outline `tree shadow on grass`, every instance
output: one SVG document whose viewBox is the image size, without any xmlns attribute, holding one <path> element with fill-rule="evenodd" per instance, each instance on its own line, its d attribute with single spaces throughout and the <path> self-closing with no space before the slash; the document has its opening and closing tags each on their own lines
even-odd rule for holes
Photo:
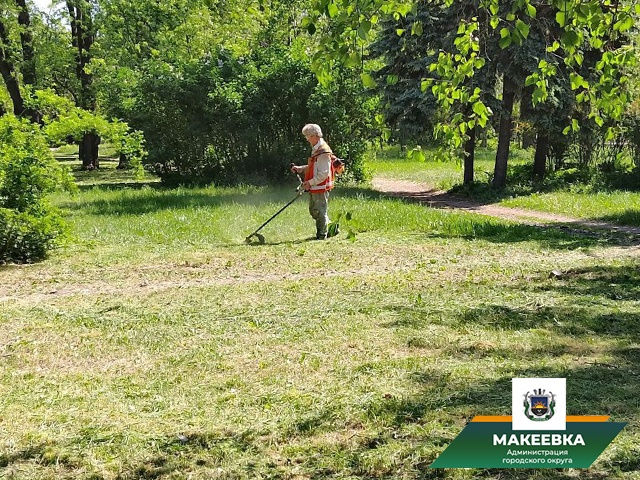
<svg viewBox="0 0 640 480">
<path fill-rule="evenodd" d="M 586 230 L 562 225 L 530 225 L 518 223 L 508 223 L 503 220 L 467 211 L 458 211 L 433 204 L 424 206 L 433 208 L 439 211 L 441 215 L 447 215 L 447 221 L 437 221 L 430 228 L 427 224 L 425 235 L 432 238 L 459 238 L 471 240 L 480 239 L 495 243 L 514 243 L 528 241 L 534 241 L 545 247 L 560 250 L 571 250 L 579 248 L 587 248 L 601 245 L 608 246 L 613 244 L 623 246 L 630 246 L 640 244 L 640 237 L 608 232 Z M 391 200 L 408 204 L 417 204 L 417 200 L 408 198 L 391 197 L 381 192 L 368 188 L 346 187 L 338 190 L 336 197 L 350 198 L 360 200 Z"/>
<path fill-rule="evenodd" d="M 391 328 L 413 329 L 413 336 L 407 345 L 418 349 L 431 347 L 426 327 L 434 324 L 434 318 L 441 323 L 463 329 L 471 325 L 484 327 L 498 336 L 506 330 L 523 331 L 534 329 L 557 333 L 558 339 L 566 338 L 568 343 L 559 342 L 537 346 L 513 348 L 495 347 L 489 339 L 486 346 L 446 344 L 437 355 L 445 366 L 447 358 L 469 361 L 486 359 L 492 363 L 499 362 L 508 370 L 503 377 L 493 380 L 472 382 L 462 388 L 456 388 L 446 370 L 427 368 L 409 373 L 411 379 L 420 385 L 421 394 L 408 398 L 401 398 L 379 403 L 372 413 L 377 418 L 385 418 L 398 427 L 413 421 L 419 423 L 423 417 L 435 411 L 442 412 L 442 417 L 453 414 L 468 421 L 474 415 L 510 415 L 511 378 L 525 377 L 554 377 L 567 378 L 568 413 L 572 415 L 611 415 L 613 421 L 639 422 L 640 413 L 640 348 L 637 344 L 640 333 L 640 312 L 618 310 L 612 300 L 620 299 L 632 301 L 638 298 L 638 270 L 624 266 L 582 268 L 563 273 L 560 278 L 533 289 L 558 290 L 570 297 L 560 306 L 531 306 L 516 308 L 498 304 L 469 309 L 453 316 L 436 310 L 392 306 L 396 319 L 384 325 Z M 640 469 L 640 450 L 637 446 L 617 453 L 594 468 L 581 471 L 581 479 L 604 480 Z M 606 362 L 576 361 L 572 367 L 563 362 L 554 368 L 552 358 L 570 355 L 579 360 L 584 353 L 575 350 L 575 341 L 584 338 L 586 346 L 593 336 L 613 340 L 605 352 Z M 565 470 L 492 470 L 475 470 L 473 478 L 546 479 L 568 479 L 576 476 Z M 606 305 L 596 313 L 583 301 L 577 306 L 571 301 L 584 295 L 593 296 L 595 305 Z M 435 457 L 421 463 L 425 468 L 417 478 L 439 478 L 438 473 L 425 469 Z M 639 435 L 627 425 L 625 435 Z"/>
<path fill-rule="evenodd" d="M 117 478 L 121 480 L 148 480 L 164 478 L 174 478 L 178 474 L 199 469 L 206 471 L 217 468 L 235 458 L 255 457 L 261 448 L 255 431 L 234 432 L 226 431 L 207 433 L 186 433 L 159 440 L 157 444 L 158 453 L 139 462 L 127 465 Z M 251 465 L 244 465 L 249 470 Z"/>
<path fill-rule="evenodd" d="M 301 412 L 297 420 L 273 431 L 213 434 L 185 434 L 184 438 L 167 440 L 160 448 L 160 454 L 130 467 L 119 477 L 123 480 L 135 478 L 168 478 L 180 472 L 197 472 L 199 468 L 229 468 L 230 462 L 239 467 L 237 472 L 225 472 L 233 477 L 291 478 L 296 475 L 306 478 L 321 479 L 343 477 L 362 479 L 445 478 L 451 475 L 445 470 L 427 468 L 475 415 L 511 415 L 511 379 L 533 377 L 567 378 L 567 396 L 570 415 L 611 415 L 613 421 L 637 421 L 640 414 L 637 400 L 640 396 L 639 368 L 640 350 L 634 346 L 613 348 L 609 353 L 617 360 L 614 367 L 602 364 L 581 364 L 576 367 L 540 365 L 534 360 L 545 351 L 537 348 L 521 353 L 533 361 L 518 365 L 506 361 L 501 375 L 497 378 L 471 379 L 464 383 L 445 367 L 417 365 L 404 371 L 408 381 L 414 385 L 411 395 L 374 393 L 359 408 L 360 429 L 348 437 L 337 434 L 344 431 L 344 415 L 353 416 L 338 409 L 327 409 L 314 413 Z M 640 466 L 640 448 L 634 447 L 617 453 L 594 468 L 581 471 L 580 477 L 591 480 L 604 480 L 618 474 L 636 471 Z M 559 469 L 481 469 L 473 470 L 473 479 L 575 479 L 575 472 Z M 378 361 L 383 369 L 391 359 L 383 359 Z M 359 375 L 372 368 L 355 368 Z M 457 355 L 452 351 L 441 356 Z"/>
<path fill-rule="evenodd" d="M 621 213 L 617 214 L 608 215 L 596 218 L 594 220 L 613 223 L 621 225 L 632 226 L 640 226 L 640 209 L 635 209 L 631 208 L 633 209 L 628 209 Z"/>
<path fill-rule="evenodd" d="M 513 306 L 497 303 L 464 309 L 456 316 L 452 316 L 450 310 L 438 308 L 438 305 L 424 304 L 408 306 L 398 305 L 383 306 L 394 319 L 384 325 L 392 328 L 399 327 L 420 329 L 428 325 L 449 325 L 453 326 L 478 325 L 497 331 L 543 328 L 565 335 L 588 335 L 611 336 L 619 339 L 626 337 L 631 340 L 640 338 L 640 312 L 631 309 L 621 310 L 616 302 L 632 302 L 640 299 L 640 266 L 636 266 L 632 260 L 623 264 L 582 267 L 561 272 L 556 275 L 539 274 L 538 278 L 529 279 L 526 283 L 515 283 L 501 288 L 517 292 L 537 293 L 556 292 L 569 299 L 558 305 L 550 306 L 538 303 L 528 303 L 523 306 Z"/>
<path fill-rule="evenodd" d="M 536 290 L 548 291 L 553 290 L 572 295 L 593 296 L 606 300 L 640 300 L 640 262 L 636 265 L 631 264 L 582 267 L 561 272 L 557 278 L 537 287 Z"/>
<path fill-rule="evenodd" d="M 640 338 L 640 313 L 628 312 L 602 313 L 594 314 L 592 310 L 585 307 L 568 306 L 550 307 L 545 306 L 517 307 L 494 304 L 464 310 L 457 318 L 451 318 L 448 312 L 426 307 L 413 307 L 391 306 L 387 308 L 395 318 L 383 325 L 390 328 L 412 328 L 418 330 L 428 325 L 446 325 L 458 328 L 469 325 L 480 326 L 498 332 L 508 330 L 512 331 L 538 329 L 546 329 L 559 334 L 572 336 L 587 335 L 611 336 L 620 339 L 624 337 L 631 339 Z M 420 339 L 413 339 L 414 345 L 419 347 L 421 343 Z"/>
<path fill-rule="evenodd" d="M 70 474 L 81 469 L 81 462 L 77 459 L 71 458 L 53 442 L 44 442 L 33 445 L 30 445 L 18 451 L 7 453 L 0 453 L 0 474 L 4 468 L 9 468 L 13 466 L 27 463 L 36 465 L 42 468 L 54 468 L 60 473 Z M 85 478 L 98 479 L 99 477 L 93 475 L 88 477 L 85 471 Z"/>
<path fill-rule="evenodd" d="M 539 367 L 533 361 L 531 367 L 515 368 L 506 376 L 492 380 L 469 382 L 462 388 L 443 372 L 431 369 L 407 373 L 420 387 L 420 394 L 406 398 L 380 399 L 374 407 L 366 412 L 378 421 L 382 420 L 393 427 L 386 436 L 378 441 L 374 448 L 381 448 L 394 442 L 393 428 L 401 429 L 411 423 L 422 425 L 424 417 L 429 416 L 427 426 L 433 423 L 433 412 L 439 412 L 437 416 L 439 423 L 449 424 L 453 433 L 448 437 L 428 434 L 423 438 L 414 438 L 412 443 L 434 446 L 434 451 L 424 454 L 425 450 L 418 447 L 406 456 L 419 464 L 417 478 L 442 478 L 443 470 L 429 470 L 428 466 L 436 459 L 437 451 L 441 451 L 456 437 L 454 431 L 461 430 L 462 426 L 455 427 L 457 421 L 469 421 L 476 415 L 511 415 L 511 378 L 562 377 L 567 378 L 567 397 L 570 415 L 612 415 L 614 421 L 629 421 L 638 419 L 637 399 L 640 394 L 640 382 L 628 381 L 632 378 L 639 378 L 636 365 L 620 366 L 614 370 L 602 365 L 587 366 L 569 369 L 565 368 Z M 640 448 L 630 452 L 620 452 L 607 462 L 606 466 L 582 471 L 581 478 L 597 480 L 611 478 L 614 471 L 629 472 L 636 471 L 640 465 Z M 525 479 L 533 478 L 556 479 L 576 478 L 573 474 L 561 469 L 540 470 L 526 469 L 511 470 L 495 469 L 475 470 L 473 478 L 502 478 Z M 367 445 L 361 445 L 361 451 L 355 456 L 359 458 L 367 451 Z M 629 355 L 627 350 L 612 351 L 613 355 Z M 378 478 L 395 478 L 392 473 Z"/>
<path fill-rule="evenodd" d="M 316 414 L 301 412 L 297 422 L 267 430 L 225 430 L 206 432 L 186 432 L 155 440 L 153 449 L 154 453 L 139 459 L 122 458 L 123 466 L 116 477 L 120 480 L 143 480 L 181 478 L 188 472 L 200 479 L 217 472 L 229 478 L 306 478 L 321 479 L 343 477 L 365 480 L 410 478 L 423 479 L 448 478 L 450 473 L 442 469 L 434 470 L 427 468 L 475 415 L 509 415 L 511 406 L 511 377 L 566 377 L 570 415 L 611 414 L 614 421 L 629 421 L 638 417 L 637 399 L 640 394 L 640 383 L 628 380 L 638 373 L 636 367 L 621 367 L 613 371 L 603 365 L 583 366 L 571 369 L 537 366 L 533 361 L 530 366 L 516 367 L 497 378 L 469 381 L 462 385 L 446 370 L 420 366 L 404 373 L 416 387 L 409 397 L 401 394 L 373 396 L 361 409 L 362 429 L 348 437 L 330 435 L 341 422 L 343 411 L 326 409 Z M 635 448 L 615 455 L 596 469 L 582 470 L 580 477 L 592 480 L 612 478 L 614 472 L 635 472 L 640 466 L 639 449 Z M 575 479 L 575 473 L 559 469 L 540 470 L 522 469 L 514 470 L 487 469 L 473 471 L 473 479 Z M 39 461 L 46 447 L 42 445 L 10 456 L 0 456 L 0 467 L 23 461 Z M 85 474 L 81 466 L 67 464 L 64 472 L 70 476 Z M 638 352 L 622 349 L 611 353 L 637 360 Z M 84 437 L 76 443 L 89 444 Z"/>
<path fill-rule="evenodd" d="M 160 191 L 166 191 L 171 189 L 163 185 L 157 181 L 150 180 L 152 181 L 135 181 L 129 182 L 125 181 L 106 184 L 89 184 L 91 183 L 77 185 L 78 191 L 88 191 L 92 190 L 101 191 L 112 191 L 128 189 L 135 190 L 139 190 L 144 188 L 148 188 Z"/>
<path fill-rule="evenodd" d="M 73 202 L 66 202 L 61 205 L 62 208 L 80 210 L 92 215 L 142 215 L 167 210 L 175 210 L 195 208 L 204 208 L 217 207 L 225 205 L 237 205 L 241 208 L 252 206 L 259 206 L 271 203 L 286 204 L 295 194 L 291 191 L 287 191 L 283 189 L 273 189 L 259 194 L 251 193 L 219 193 L 213 190 L 210 194 L 188 189 L 175 189 L 153 188 L 157 193 L 146 195 L 121 196 L 113 199 L 96 199 L 81 203 Z"/>
<path fill-rule="evenodd" d="M 586 335 L 613 336 L 619 339 L 625 336 L 637 338 L 640 334 L 640 313 L 633 313 L 627 312 L 594 314 L 589 308 L 563 307 L 542 307 L 535 309 L 506 307 L 502 305 L 491 305 L 468 310 L 463 313 L 458 321 L 458 325 L 479 325 L 499 331 L 512 330 L 546 329 L 564 335 Z"/>
<path fill-rule="evenodd" d="M 21 450 L 10 453 L 4 453 L 0 454 L 0 468 L 4 468 L 14 463 L 42 458 L 47 447 L 47 443 L 43 443 L 36 445 L 31 445 Z"/>
</svg>

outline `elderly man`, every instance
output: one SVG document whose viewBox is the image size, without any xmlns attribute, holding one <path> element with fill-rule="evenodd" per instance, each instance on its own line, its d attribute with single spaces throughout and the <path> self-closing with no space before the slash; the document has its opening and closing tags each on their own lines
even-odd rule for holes
<svg viewBox="0 0 640 480">
<path fill-rule="evenodd" d="M 332 152 L 329 146 L 324 140 L 320 126 L 316 124 L 308 124 L 303 127 L 302 132 L 312 147 L 311 156 L 308 160 L 308 164 L 303 166 L 292 166 L 291 170 L 295 173 L 304 173 L 303 188 L 310 193 L 309 210 L 310 214 L 316 223 L 316 239 L 321 240 L 327 239 L 327 231 L 330 221 L 328 217 L 328 207 L 329 191 L 334 187 L 334 174 L 331 156 Z"/>
</svg>

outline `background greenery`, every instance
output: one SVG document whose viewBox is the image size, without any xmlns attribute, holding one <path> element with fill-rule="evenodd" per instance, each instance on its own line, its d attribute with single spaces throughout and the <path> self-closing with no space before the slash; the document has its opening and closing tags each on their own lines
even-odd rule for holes
<svg viewBox="0 0 640 480">
<path fill-rule="evenodd" d="M 638 478 L 637 342 L 638 326 L 637 258 L 624 237 L 570 236 L 558 230 L 529 227 L 470 214 L 454 213 L 387 198 L 365 186 L 336 189 L 330 212 L 352 212 L 357 241 L 349 241 L 344 233 L 328 242 L 308 241 L 314 225 L 301 201 L 293 205 L 264 230 L 266 245 L 244 245 L 244 237 L 294 195 L 292 182 L 287 188 L 252 187 L 163 188 L 148 179 L 139 184 L 100 181 L 101 171 L 82 172 L 75 161 L 74 172 L 80 185 L 78 195 L 56 194 L 53 200 L 71 227 L 70 240 L 49 259 L 33 266 L 0 266 L 0 327 L 3 333 L 0 345 L 0 464 L 5 478 L 392 478 Z M 527 471 L 427 470 L 433 460 L 475 414 L 510 414 L 510 378 L 518 376 L 566 376 L 570 414 L 607 414 L 629 424 L 589 471 Z M 307 300 L 319 289 L 330 293 L 321 304 Z"/>
<path fill-rule="evenodd" d="M 388 198 L 365 182 L 370 177 L 412 181 L 472 199 L 639 226 L 636 4 L 593 0 L 416 2 L 354 1 L 71 0 L 54 2 L 45 13 L 21 0 L 0 1 L 0 379 L 0 477 L 10 479 L 302 479 L 639 478 L 638 285 L 637 235 L 530 226 Z M 430 464 L 474 415 L 509 414 L 511 377 L 567 377 L 570 414 L 606 414 L 629 425 L 589 470 L 428 470 Z M 306 122 L 320 123 L 335 151 L 348 160 L 348 171 L 331 197 L 330 216 L 347 218 L 356 242 L 343 233 L 327 242 L 309 241 L 314 226 L 301 200 L 264 229 L 265 245 L 246 245 L 243 239 L 296 194 L 287 163 L 303 163 L 309 148 L 299 131 Z"/>
</svg>

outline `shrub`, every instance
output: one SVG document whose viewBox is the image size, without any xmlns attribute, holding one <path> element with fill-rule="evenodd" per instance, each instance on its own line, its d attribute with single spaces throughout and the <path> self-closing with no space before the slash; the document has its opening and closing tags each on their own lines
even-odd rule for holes
<svg viewBox="0 0 640 480">
<path fill-rule="evenodd" d="M 346 157 L 352 164 L 347 166 L 356 180 L 362 178 L 362 162 L 366 146 L 367 125 L 371 123 L 371 100 L 362 97 L 363 86 L 343 79 L 326 88 L 319 85 L 307 60 L 296 60 L 287 50 L 274 48 L 257 50 L 250 58 L 241 58 L 221 49 L 216 56 L 185 65 L 174 66 L 163 63 L 153 63 L 137 85 L 136 102 L 128 116 L 130 123 L 144 132 L 149 152 L 146 164 L 160 174 L 165 182 L 192 184 L 229 183 L 257 179 L 272 181 L 281 179 L 288 175 L 288 163 L 303 163 L 310 149 L 301 134 L 302 125 L 309 122 L 321 124 L 332 147 L 338 155 Z"/>
<path fill-rule="evenodd" d="M 635 99 L 635 101 L 630 104 L 623 120 L 624 132 L 623 139 L 630 149 L 636 169 L 640 169 L 640 99 Z"/>
<path fill-rule="evenodd" d="M 0 264 L 8 262 L 23 263 L 30 263 L 45 258 L 48 251 L 55 246 L 57 238 L 65 231 L 65 227 L 60 217 L 53 212 L 49 212 L 39 215 L 4 208 L 0 208 Z"/>
<path fill-rule="evenodd" d="M 39 126 L 32 124 L 25 120 L 18 120 L 14 115 L 6 115 L 0 118 L 0 263 L 11 262 L 31 262 L 44 258 L 64 229 L 63 223 L 59 215 L 46 201 L 47 194 L 60 187 L 73 188 L 71 177 L 53 158 Z"/>
<path fill-rule="evenodd" d="M 121 157 L 121 164 L 128 168 L 137 170 L 142 174 L 142 160 L 146 154 L 142 132 L 131 130 L 127 124 L 116 119 L 108 120 L 103 116 L 78 108 L 69 100 L 56 94 L 50 90 L 36 90 L 33 96 L 29 97 L 29 105 L 43 114 L 44 132 L 49 143 L 53 145 L 60 145 L 71 142 L 78 144 L 86 134 L 91 133 L 98 135 L 102 139 L 106 139 L 116 147 L 116 153 Z"/>
</svg>

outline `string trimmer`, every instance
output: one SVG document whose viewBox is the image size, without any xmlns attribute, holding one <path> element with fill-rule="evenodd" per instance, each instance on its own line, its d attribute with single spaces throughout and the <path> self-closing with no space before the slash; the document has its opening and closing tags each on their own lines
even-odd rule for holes
<svg viewBox="0 0 640 480">
<path fill-rule="evenodd" d="M 259 233 L 257 233 L 287 208 L 291 205 L 299 198 L 300 198 L 305 191 L 302 187 L 302 181 L 299 173 L 297 176 L 299 183 L 298 187 L 296 189 L 296 196 L 279 210 L 250 235 L 246 237 L 245 242 L 251 244 L 253 237 L 257 238 L 260 244 L 264 244 L 265 240 L 264 236 Z"/>
</svg>

